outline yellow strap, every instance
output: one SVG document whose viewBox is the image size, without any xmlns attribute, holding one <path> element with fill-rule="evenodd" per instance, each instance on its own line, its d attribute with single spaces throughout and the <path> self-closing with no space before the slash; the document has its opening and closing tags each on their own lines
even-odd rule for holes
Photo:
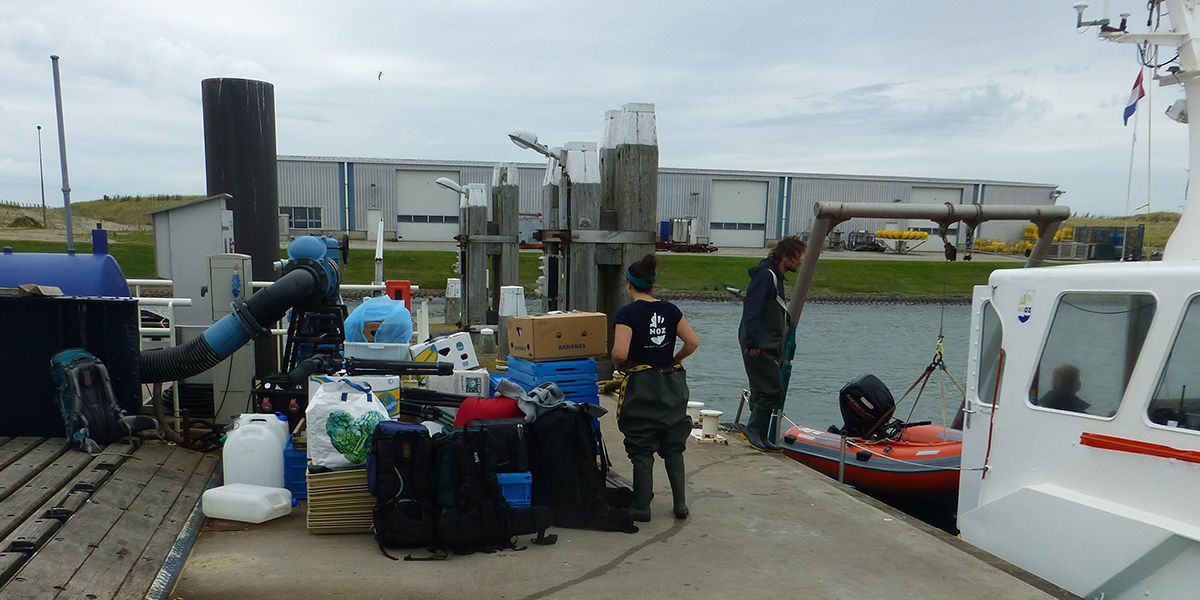
<svg viewBox="0 0 1200 600">
<path fill-rule="evenodd" d="M 630 376 L 634 373 L 653 368 L 649 365 L 642 364 L 634 367 L 627 372 L 623 380 L 619 389 L 617 409 L 616 418 L 620 418 L 622 408 L 626 392 L 626 386 Z"/>
</svg>

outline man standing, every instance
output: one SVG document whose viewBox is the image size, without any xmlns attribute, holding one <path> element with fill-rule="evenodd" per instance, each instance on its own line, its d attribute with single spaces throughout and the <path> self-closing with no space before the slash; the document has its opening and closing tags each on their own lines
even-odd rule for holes
<svg viewBox="0 0 1200 600">
<path fill-rule="evenodd" d="M 791 324 L 784 295 L 784 275 L 788 272 L 796 272 L 806 250 L 807 243 L 794 236 L 784 236 L 759 264 L 748 271 L 751 279 L 743 301 L 743 314 L 739 331 L 739 338 L 744 364 L 749 381 L 751 413 L 742 433 L 753 448 L 778 452 L 779 447 L 769 439 L 768 430 L 772 413 L 783 394 L 781 368 L 786 340 Z"/>
</svg>

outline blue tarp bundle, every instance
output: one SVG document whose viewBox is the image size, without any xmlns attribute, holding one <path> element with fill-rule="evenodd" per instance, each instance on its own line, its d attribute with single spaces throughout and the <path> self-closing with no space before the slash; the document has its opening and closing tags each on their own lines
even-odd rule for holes
<svg viewBox="0 0 1200 600">
<path fill-rule="evenodd" d="M 413 331 L 411 314 L 402 300 L 393 300 L 386 296 L 368 299 L 350 314 L 345 321 L 346 342 L 368 342 L 364 334 L 364 325 L 369 322 L 380 322 L 373 341 L 377 343 L 410 343 Z"/>
</svg>

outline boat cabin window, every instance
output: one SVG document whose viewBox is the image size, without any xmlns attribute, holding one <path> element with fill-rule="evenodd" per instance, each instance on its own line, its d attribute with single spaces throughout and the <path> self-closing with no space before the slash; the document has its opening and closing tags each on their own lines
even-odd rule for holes
<svg viewBox="0 0 1200 600">
<path fill-rule="evenodd" d="M 1003 372 L 1001 343 L 1002 345 L 1002 331 L 999 317 L 992 303 L 984 304 L 982 319 L 982 330 L 978 379 L 976 389 L 980 402 L 989 405 L 994 405 L 999 391 L 998 384 Z"/>
<path fill-rule="evenodd" d="M 1042 408 L 1107 417 L 1114 415 L 1118 409 L 1155 312 L 1156 302 L 1150 294 L 1101 294 L 1073 293 L 1063 295 L 1058 303 L 1036 373 L 1030 389 L 1029 403 Z"/>
<path fill-rule="evenodd" d="M 1190 302 L 1148 409 L 1148 416 L 1151 421 L 1163 426 L 1200 430 L 1200 362 L 1200 296 Z"/>
</svg>

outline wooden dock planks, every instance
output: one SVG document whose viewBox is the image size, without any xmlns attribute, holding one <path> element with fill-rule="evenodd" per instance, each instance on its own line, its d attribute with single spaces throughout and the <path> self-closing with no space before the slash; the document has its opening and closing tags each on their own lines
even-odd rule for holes
<svg viewBox="0 0 1200 600">
<path fill-rule="evenodd" d="M 217 465 L 219 457 L 183 449 L 163 442 L 147 442 L 134 452 L 132 446 L 114 444 L 96 458 L 72 450 L 53 456 L 64 440 L 37 440 L 5 452 L 5 447 L 22 437 L 0 444 L 0 464 L 9 463 L 0 473 L 0 483 L 11 481 L 9 494 L 0 503 L 0 599 L 137 598 L 145 597 Z M 32 464 L 42 464 L 41 471 L 30 473 Z M 24 520 L 16 524 L 18 516 L 28 513 Z"/>
</svg>

